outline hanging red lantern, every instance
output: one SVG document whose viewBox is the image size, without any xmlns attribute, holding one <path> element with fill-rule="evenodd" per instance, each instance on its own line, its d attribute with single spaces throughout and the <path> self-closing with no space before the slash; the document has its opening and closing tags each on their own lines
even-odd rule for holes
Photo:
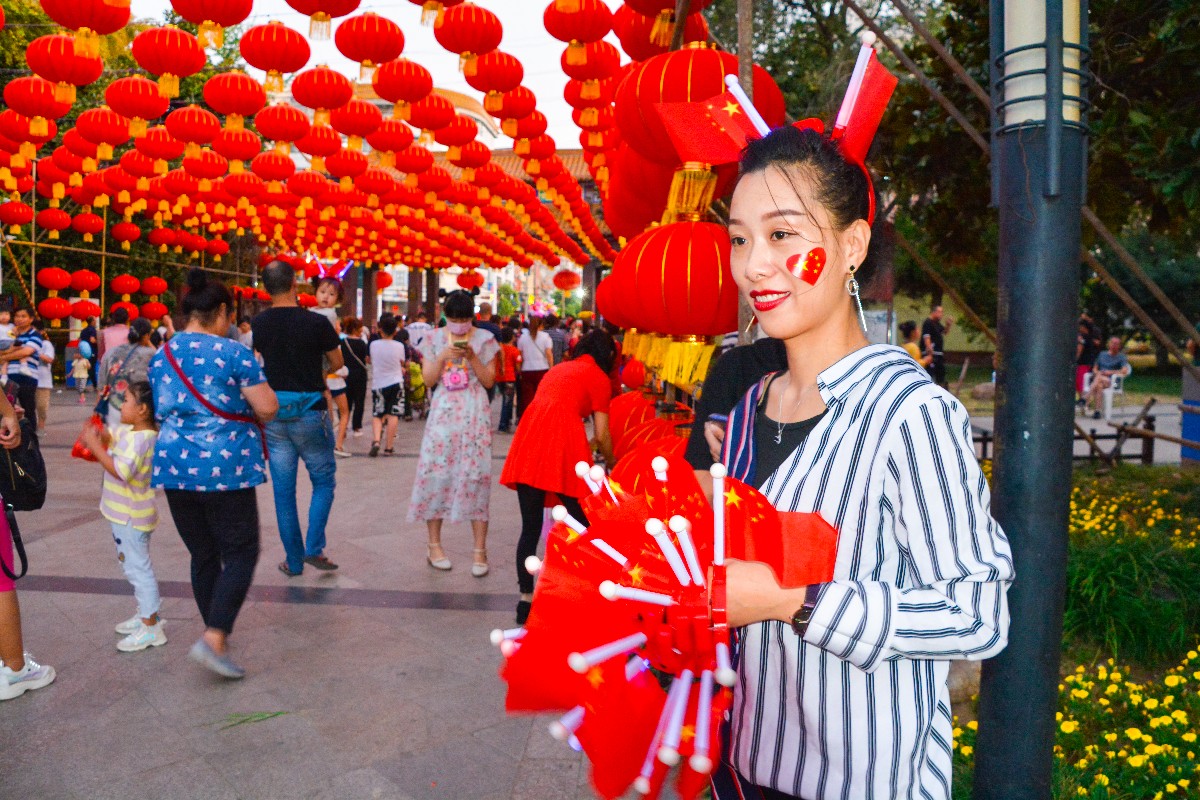
<svg viewBox="0 0 1200 800">
<path fill-rule="evenodd" d="M 100 306 L 91 300 L 82 299 L 70 305 L 71 310 L 70 316 L 77 320 L 85 322 L 100 315 L 101 311 Z"/>
<path fill-rule="evenodd" d="M 470 2 L 464 2 L 446 10 L 434 27 L 435 38 L 448 51 L 460 55 L 460 70 L 466 75 L 473 75 L 476 70 L 475 61 L 478 56 L 496 49 L 499 45 L 503 34 L 502 26 L 495 14 Z"/>
<path fill-rule="evenodd" d="M 129 120 L 106 106 L 89 109 L 80 114 L 76 122 L 75 129 L 83 138 L 97 146 L 96 157 L 100 160 L 110 160 L 113 156 L 113 148 L 129 141 Z"/>
<path fill-rule="evenodd" d="M 340 24 L 335 35 L 335 44 L 338 50 L 349 59 L 360 64 L 360 81 L 370 80 L 377 66 L 400 56 L 404 49 L 405 41 L 401 28 L 394 22 L 373 12 L 367 12 L 359 16 L 353 17 Z"/>
<path fill-rule="evenodd" d="M 176 231 L 171 228 L 154 228 L 148 235 L 148 242 L 153 246 L 157 248 L 160 253 L 164 253 L 176 243 Z M 147 289 L 147 294 L 156 294 Z M 147 281 L 152 280 L 147 277 Z"/>
<path fill-rule="evenodd" d="M 354 178 L 366 171 L 368 164 L 367 157 L 360 152 L 346 149 L 342 149 L 326 159 L 326 165 L 330 174 L 340 179 L 341 189 L 348 190 L 352 187 Z"/>
<path fill-rule="evenodd" d="M 206 81 L 203 90 L 204 100 L 209 107 L 225 117 L 225 128 L 231 130 L 242 130 L 245 117 L 255 116 L 263 107 L 267 99 L 265 91 L 259 82 L 240 70 L 236 70 L 215 75 Z"/>
<path fill-rule="evenodd" d="M 290 150 L 290 143 L 304 138 L 309 132 L 312 126 L 304 112 L 284 102 L 265 107 L 254 116 L 255 127 L 262 136 L 277 143 L 282 154 Z"/>
<path fill-rule="evenodd" d="M 627 5 L 622 5 L 613 14 L 612 29 L 621 43 L 622 48 L 633 61 L 643 61 L 669 51 L 670 33 L 665 42 L 655 38 L 656 17 L 649 17 L 635 11 Z M 709 29 L 703 14 L 691 13 L 684 20 L 683 45 L 693 42 L 707 42 L 709 38 Z"/>
<path fill-rule="evenodd" d="M 53 34 L 34 39 L 26 48 L 26 61 L 32 71 L 45 79 L 55 83 L 55 98 L 60 102 L 70 104 L 75 103 L 77 87 L 89 85 L 100 78 L 104 65 L 101 58 L 76 53 L 73 37 L 59 34 Z"/>
<path fill-rule="evenodd" d="M 213 258 L 214 262 L 220 262 L 223 256 L 227 254 L 230 250 L 230 245 L 224 239 L 219 238 L 208 241 L 203 248 L 207 254 Z"/>
<path fill-rule="evenodd" d="M 473 120 L 461 114 L 455 113 L 450 124 L 434 130 L 434 140 L 439 143 L 448 147 L 447 158 L 452 161 L 458 158 L 461 153 L 461 148 L 474 140 L 478 134 L 478 126 Z"/>
<path fill-rule="evenodd" d="M 521 156 L 527 155 L 529 141 L 545 133 L 548 126 L 548 120 L 542 112 L 535 111 L 525 117 L 517 120 L 503 120 L 502 125 L 503 132 L 514 139 L 514 154 Z"/>
<path fill-rule="evenodd" d="M 105 0 L 41 0 L 42 9 L 56 23 L 74 32 L 75 53 L 94 58 L 99 56 L 99 37 L 118 32 L 130 22 L 129 4 L 103 2 Z"/>
<path fill-rule="evenodd" d="M 38 270 L 36 277 L 38 284 L 49 291 L 53 295 L 60 291 L 67 289 L 71 283 L 71 275 L 66 270 L 59 267 L 48 267 Z"/>
<path fill-rule="evenodd" d="M 123 221 L 112 226 L 111 235 L 114 240 L 120 243 L 122 251 L 129 251 L 131 243 L 139 239 L 141 235 L 141 230 L 139 226 L 129 221 Z"/>
<path fill-rule="evenodd" d="M 169 310 L 166 305 L 158 301 L 149 301 L 142 304 L 140 308 L 140 312 L 141 316 L 155 323 L 169 315 Z"/>
<path fill-rule="evenodd" d="M 330 38 L 331 26 L 331 19 L 348 15 L 358 8 L 361 0 L 287 0 L 288 5 L 300 13 L 310 17 L 310 24 L 309 37 L 314 40 L 326 40 Z"/>
<path fill-rule="evenodd" d="M 477 182 L 477 171 L 489 163 L 491 159 L 491 152 L 486 146 L 477 141 L 470 141 L 461 147 L 456 156 L 447 158 L 451 163 L 463 170 L 463 180 L 473 183 Z"/>
<path fill-rule="evenodd" d="M 501 95 L 499 109 L 497 115 L 502 121 L 502 128 L 505 124 L 514 125 L 517 120 L 525 118 L 536 110 L 536 97 L 527 87 L 519 86 L 514 89 Z"/>
<path fill-rule="evenodd" d="M 94 240 L 94 236 L 102 232 L 104 227 L 104 223 L 102 217 L 91 212 L 81 212 L 72 219 L 71 227 L 74 231 L 82 236 L 84 242 L 90 243 Z"/>
<path fill-rule="evenodd" d="M 432 141 L 434 131 L 450 124 L 454 120 L 455 112 L 453 104 L 442 95 L 432 92 L 423 99 L 411 104 L 408 121 L 412 126 L 422 130 L 422 141 Z"/>
<path fill-rule="evenodd" d="M 439 24 L 442 20 L 446 9 L 457 5 L 464 0 L 409 0 L 409 2 L 422 7 L 421 23 L 425 25 L 432 25 Z"/>
<path fill-rule="evenodd" d="M 9 232 L 13 234 L 20 234 L 22 226 L 30 224 L 34 217 L 33 209 L 28 205 L 19 201 L 6 201 L 0 205 L 0 223 L 9 227 Z"/>
<path fill-rule="evenodd" d="M 374 132 L 383 123 L 382 112 L 373 104 L 357 98 L 353 98 L 344 105 L 331 111 L 330 116 L 330 125 L 339 133 L 348 137 L 347 147 L 352 150 L 361 150 L 364 138 Z"/>
<path fill-rule="evenodd" d="M 135 139 L 145 135 L 149 120 L 157 119 L 167 112 L 170 102 L 168 98 L 162 95 L 155 83 L 142 76 L 128 76 L 114 81 L 105 89 L 105 99 L 110 108 L 119 114 L 129 119 L 129 132 Z"/>
<path fill-rule="evenodd" d="M 124 309 L 128 314 L 129 321 L 132 321 L 140 316 L 140 311 L 137 305 L 127 301 L 119 301 L 110 305 L 110 314 L 119 309 Z"/>
<path fill-rule="evenodd" d="M 572 65 L 583 63 L 587 56 L 586 44 L 603 39 L 612 28 L 612 13 L 603 0 L 576 0 L 577 6 L 574 11 L 568 12 L 559 9 L 556 2 L 551 2 L 544 11 L 543 19 L 545 28 L 550 35 L 568 45 L 565 57 Z"/>
<path fill-rule="evenodd" d="M 291 158 L 276 151 L 266 151 L 254 157 L 251 163 L 251 169 L 254 173 L 265 181 L 285 181 L 295 173 L 295 165 Z"/>
<path fill-rule="evenodd" d="M 194 35 L 173 26 L 164 26 L 144 30 L 136 35 L 132 44 L 131 53 L 141 67 L 151 73 L 159 76 L 158 86 L 164 97 L 173 98 L 179 96 L 179 80 L 201 71 L 207 62 L 203 49 Z"/>
<path fill-rule="evenodd" d="M 224 28 L 235 26 L 245 21 L 251 13 L 253 0 L 171 0 L 174 10 L 186 20 L 198 26 L 198 42 L 203 47 L 221 48 L 224 44 Z"/>
<path fill-rule="evenodd" d="M 187 146 L 184 142 L 177 139 L 163 126 L 155 126 L 148 129 L 143 137 L 136 140 L 135 145 L 137 151 L 155 160 L 155 172 L 160 175 L 166 174 L 169 168 L 168 162 L 180 158 L 184 153 Z"/>
<path fill-rule="evenodd" d="M 325 171 L 325 158 L 341 150 L 341 137 L 329 126 L 312 126 L 308 134 L 295 142 L 297 149 L 311 158 L 311 169 L 318 171 Z"/>
<path fill-rule="evenodd" d="M 128 301 L 131 295 L 139 291 L 141 283 L 136 277 L 126 273 L 114 277 L 110 282 L 110 288 L 116 294 L 120 295 L 122 300 Z"/>
<path fill-rule="evenodd" d="M 154 298 L 165 293 L 168 289 L 168 284 L 164 279 L 158 276 L 151 276 L 142 280 L 140 289 L 146 294 Z"/>
<path fill-rule="evenodd" d="M 675 0 L 626 0 L 626 4 L 634 12 L 652 19 L 653 23 L 649 36 L 651 42 L 655 45 L 665 47 L 670 44 L 675 29 Z M 712 0 L 692 0 L 689 16 L 695 16 L 712 2 Z"/>
<path fill-rule="evenodd" d="M 382 292 L 393 284 L 393 277 L 390 272 L 381 269 L 374 273 L 374 286 L 377 292 Z"/>
<path fill-rule="evenodd" d="M 38 303 L 37 310 L 40 317 L 51 320 L 51 328 L 61 327 L 61 320 L 71 315 L 71 303 L 64 297 L 48 297 Z"/>
<path fill-rule="evenodd" d="M 466 77 L 467 83 L 478 91 L 485 93 L 484 108 L 490 114 L 497 115 L 500 109 L 502 95 L 517 88 L 524 78 L 524 69 L 517 58 L 496 48 L 490 52 L 477 57 L 475 73 Z"/>
<path fill-rule="evenodd" d="M 560 291 L 567 292 L 577 289 L 581 284 L 581 278 L 580 274 L 572 270 L 560 270 L 554 274 L 553 279 L 554 286 Z"/>
<path fill-rule="evenodd" d="M 434 159 L 431 152 L 423 146 L 414 144 L 395 154 L 395 168 L 412 176 L 425 171 L 433 165 Z M 409 185 L 416 186 L 415 176 Z"/>
<path fill-rule="evenodd" d="M 403 57 L 379 65 L 372 78 L 372 86 L 378 95 L 394 105 L 393 118 L 399 120 L 408 120 L 411 105 L 429 95 L 433 87 L 431 74 L 422 66 Z"/>
<path fill-rule="evenodd" d="M 26 161 L 36 158 L 38 147 L 56 136 L 58 131 L 57 125 L 51 120 L 47 120 L 45 133 L 41 135 L 32 131 L 32 120 L 11 109 L 5 109 L 0 115 L 0 134 L 18 145 L 18 153 L 10 159 L 10 166 L 23 167 Z"/>
<path fill-rule="evenodd" d="M 371 146 L 372 150 L 378 152 L 381 165 L 386 167 L 395 165 L 395 153 L 408 147 L 415 140 L 410 128 L 402 122 L 392 119 L 381 120 L 377 129 L 366 136 L 367 143 Z"/>
<path fill-rule="evenodd" d="M 38 227 L 48 231 L 48 237 L 52 240 L 57 240 L 61 231 L 68 229 L 71 224 L 71 216 L 60 208 L 48 207 L 37 212 L 35 219 Z"/>
<path fill-rule="evenodd" d="M 264 25 L 255 26 L 246 31 L 239 40 L 239 46 L 242 57 L 252 66 L 267 73 L 264 88 L 267 93 L 283 91 L 283 74 L 296 72 L 304 68 L 311 55 L 310 46 L 302 35 L 275 20 Z"/>
<path fill-rule="evenodd" d="M 228 168 L 228 160 L 219 154 L 207 148 L 203 148 L 196 156 L 183 158 L 183 169 L 191 176 L 199 179 L 199 192 L 205 192 L 211 191 L 213 181 L 225 175 Z"/>
<path fill-rule="evenodd" d="M 229 161 L 229 173 L 234 174 L 242 172 L 244 168 L 244 162 L 250 160 L 262 150 L 262 143 L 258 136 L 249 130 L 231 130 L 227 128 L 221 131 L 213 141 L 211 148 Z"/>
<path fill-rule="evenodd" d="M 569 78 L 586 82 L 596 81 L 612 78 L 620 70 L 620 54 L 616 47 L 604 40 L 583 44 L 583 53 L 568 61 L 568 52 L 564 52 L 559 62 L 564 72 Z M 589 95 L 591 88 L 585 88 L 584 97 Z"/>
<path fill-rule="evenodd" d="M 49 125 L 50 121 L 64 116 L 70 109 L 70 104 L 59 102 L 55 97 L 55 85 L 46 79 L 33 75 L 28 75 L 9 80 L 5 85 L 3 91 L 4 102 L 13 110 L 30 119 L 29 132 L 32 137 L 48 137 Z"/>
<path fill-rule="evenodd" d="M 305 293 L 297 295 L 297 302 L 300 307 L 308 309 L 315 308 L 318 302 L 314 295 Z"/>
<path fill-rule="evenodd" d="M 353 86 L 346 77 L 324 65 L 298 73 L 293 80 L 291 87 L 293 97 L 298 103 L 314 110 L 313 124 L 319 125 L 329 124 L 330 111 L 346 104 L 353 96 Z"/>
<path fill-rule="evenodd" d="M 101 279 L 99 275 L 92 270 L 82 269 L 71 274 L 70 279 L 70 288 L 85 299 L 89 297 L 91 292 L 99 288 L 101 284 Z"/>
<path fill-rule="evenodd" d="M 185 143 L 184 155 L 188 157 L 197 157 L 202 145 L 210 144 L 221 131 L 220 120 L 211 112 L 196 104 L 173 110 L 165 119 L 166 130 L 177 140 Z"/>
<path fill-rule="evenodd" d="M 483 275 L 473 270 L 467 270 L 458 275 L 456 281 L 461 288 L 469 291 L 483 286 L 486 280 Z"/>
</svg>

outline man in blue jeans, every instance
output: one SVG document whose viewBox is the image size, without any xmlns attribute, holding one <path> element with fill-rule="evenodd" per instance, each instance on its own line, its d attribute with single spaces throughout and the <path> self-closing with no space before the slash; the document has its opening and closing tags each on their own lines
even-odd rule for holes
<svg viewBox="0 0 1200 800">
<path fill-rule="evenodd" d="M 326 317 L 298 307 L 295 269 L 285 261 L 272 261 L 261 272 L 264 289 L 270 294 L 273 306 L 252 319 L 254 349 L 261 354 L 267 381 L 279 398 L 280 412 L 266 427 L 269 461 L 278 527 L 287 558 L 277 566 L 288 577 L 301 575 L 305 563 L 325 572 L 338 568 L 325 554 L 326 528 L 334 497 L 336 483 L 335 474 L 334 438 L 327 399 L 325 375 L 341 368 L 344 364 L 338 335 Z M 307 536 L 302 536 L 297 504 L 297 473 L 302 459 L 312 484 Z"/>
</svg>

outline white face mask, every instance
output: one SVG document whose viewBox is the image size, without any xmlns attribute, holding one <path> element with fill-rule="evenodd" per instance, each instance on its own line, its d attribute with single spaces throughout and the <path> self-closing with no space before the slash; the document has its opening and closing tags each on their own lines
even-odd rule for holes
<svg viewBox="0 0 1200 800">
<path fill-rule="evenodd" d="M 451 334 L 459 336 L 469 333 L 472 327 L 471 322 L 447 322 L 447 328 Z"/>
</svg>

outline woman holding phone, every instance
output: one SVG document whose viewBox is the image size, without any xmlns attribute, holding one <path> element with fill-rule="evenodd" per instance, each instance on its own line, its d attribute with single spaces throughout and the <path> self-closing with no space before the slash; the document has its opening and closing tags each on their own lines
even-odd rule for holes
<svg viewBox="0 0 1200 800">
<path fill-rule="evenodd" d="M 474 538 L 472 575 L 483 578 L 488 572 L 486 545 L 491 477 L 491 437 L 490 410 L 486 390 L 492 386 L 499 371 L 499 343 L 489 331 L 474 327 L 474 296 L 458 289 L 446 296 L 443 310 L 448 324 L 427 336 L 422 345 L 426 352 L 421 374 L 427 386 L 435 386 L 423 439 L 407 518 L 409 522 L 426 521 L 428 537 L 427 563 L 436 570 L 449 570 L 453 567 L 441 543 L 442 520 L 471 522 Z"/>
</svg>

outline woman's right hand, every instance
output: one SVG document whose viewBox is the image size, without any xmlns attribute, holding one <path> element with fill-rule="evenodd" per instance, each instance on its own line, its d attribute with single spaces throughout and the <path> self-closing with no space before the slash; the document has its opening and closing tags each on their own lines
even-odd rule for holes
<svg viewBox="0 0 1200 800">
<path fill-rule="evenodd" d="M 10 414 L 5 414 L 0 420 L 0 447 L 11 450 L 19 446 L 21 442 L 21 433 L 18 419 L 15 413 Z"/>
</svg>

